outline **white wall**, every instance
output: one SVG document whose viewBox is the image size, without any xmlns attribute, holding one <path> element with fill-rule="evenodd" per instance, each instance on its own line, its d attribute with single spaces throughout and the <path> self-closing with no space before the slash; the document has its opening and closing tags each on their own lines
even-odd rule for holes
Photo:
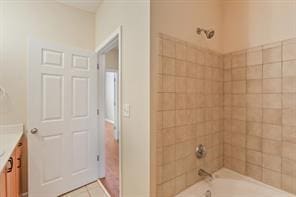
<svg viewBox="0 0 296 197">
<path fill-rule="evenodd" d="M 26 122 L 26 98 L 27 66 L 28 58 L 27 60 L 28 37 L 37 38 L 61 43 L 67 45 L 87 49 L 94 49 L 94 25 L 95 15 L 51 1 L 43 1 L 43 3 L 29 3 L 28 1 L 0 1 L 0 86 L 6 88 L 9 98 L 7 102 L 10 103 L 5 113 L 0 114 L 0 124 L 7 123 Z M 22 189 L 24 193 L 27 189 L 26 152 L 24 152 L 22 182 L 23 184 Z"/>
<path fill-rule="evenodd" d="M 242 1 L 224 0 L 223 12 L 224 16 L 223 21 L 223 31 L 224 37 L 223 50 L 225 53 L 251 47 L 270 43 L 294 37 L 296 37 L 296 25 L 295 21 L 296 15 L 296 1 L 292 0 L 261 1 L 247 0 Z"/>
<path fill-rule="evenodd" d="M 114 83 L 115 73 L 113 72 L 106 72 L 105 77 L 105 120 L 112 121 L 113 123 L 114 119 L 114 90 Z"/>
<path fill-rule="evenodd" d="M 121 25 L 123 30 L 122 47 L 122 104 L 126 103 L 130 104 L 130 118 L 122 118 L 122 135 L 121 140 L 122 148 L 121 152 L 122 156 L 122 192 L 123 196 L 140 196 L 142 197 L 149 196 L 149 166 L 150 138 L 149 134 L 150 130 L 149 119 L 150 114 L 149 93 L 150 88 L 149 84 L 150 76 L 149 50 L 150 30 L 149 24 L 150 10 L 150 0 L 145 1 L 103 1 L 100 7 L 97 11 L 96 18 L 96 44 L 98 45 Z"/>
</svg>

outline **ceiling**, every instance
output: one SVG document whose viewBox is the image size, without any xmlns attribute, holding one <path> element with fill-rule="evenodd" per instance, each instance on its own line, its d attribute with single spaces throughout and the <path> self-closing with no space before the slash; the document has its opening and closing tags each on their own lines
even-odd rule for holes
<svg viewBox="0 0 296 197">
<path fill-rule="evenodd" d="M 96 13 L 97 8 L 101 5 L 99 4 L 104 0 L 56 0 L 57 2 L 62 3 L 66 5 L 81 9 L 89 12 Z"/>
</svg>

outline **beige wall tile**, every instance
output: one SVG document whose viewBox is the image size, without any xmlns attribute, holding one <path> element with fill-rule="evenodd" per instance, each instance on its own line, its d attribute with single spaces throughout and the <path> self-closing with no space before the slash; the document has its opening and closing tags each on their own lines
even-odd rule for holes
<svg viewBox="0 0 296 197">
<path fill-rule="evenodd" d="M 282 175 L 282 189 L 283 189 L 291 193 L 296 193 L 296 178 L 291 176 L 286 175 Z"/>
<path fill-rule="evenodd" d="M 247 92 L 250 93 L 262 93 L 262 81 L 261 79 L 259 80 L 248 80 L 247 83 Z"/>
<path fill-rule="evenodd" d="M 244 67 L 240 68 L 238 68 L 232 69 L 232 73 L 231 78 L 233 80 L 245 80 L 246 78 L 246 68 Z"/>
<path fill-rule="evenodd" d="M 231 69 L 226 69 L 225 68 L 224 73 L 223 77 L 224 75 L 223 79 L 226 83 L 226 81 L 231 81 L 231 76 L 232 72 L 231 74 Z"/>
<path fill-rule="evenodd" d="M 281 172 L 281 168 L 282 160 L 280 156 L 276 156 L 267 154 L 263 154 L 263 168 L 269 169 L 274 171 Z"/>
<path fill-rule="evenodd" d="M 282 140 L 282 126 L 280 125 L 267 124 L 263 124 L 263 138 L 275 140 Z"/>
<path fill-rule="evenodd" d="M 171 163 L 164 165 L 162 169 L 162 182 L 166 182 L 167 181 L 174 178 L 175 176 L 175 162 L 171 162 Z"/>
<path fill-rule="evenodd" d="M 173 179 L 169 181 L 164 183 L 163 184 L 161 187 L 161 193 L 160 191 L 159 196 L 165 197 L 169 197 L 174 196 L 175 192 L 175 179 Z"/>
<path fill-rule="evenodd" d="M 232 135 L 232 143 L 230 143 L 234 146 L 236 146 L 236 148 L 241 147 L 245 147 L 246 145 L 246 135 L 244 134 L 233 132 Z M 239 154 L 237 153 L 232 153 L 235 154 Z M 234 156 L 233 154 L 232 156 Z"/>
<path fill-rule="evenodd" d="M 236 160 L 245 161 L 246 161 L 246 151 L 245 147 L 239 146 L 232 146 L 232 154 L 231 152 L 232 157 L 236 159 Z M 242 137 L 244 138 L 243 135 Z M 243 146 L 245 146 L 244 144 Z"/>
<path fill-rule="evenodd" d="M 186 67 L 186 76 L 189 77 L 196 77 L 197 73 L 197 65 L 195 63 L 189 62 L 187 62 L 185 63 Z"/>
<path fill-rule="evenodd" d="M 263 108 L 281 108 L 282 106 L 282 94 L 263 94 Z"/>
<path fill-rule="evenodd" d="M 279 77 L 279 79 L 264 79 L 263 82 L 262 87 L 263 93 L 281 93 L 282 87 L 282 81 Z"/>
<path fill-rule="evenodd" d="M 198 174 L 197 169 L 193 169 L 195 170 L 191 170 L 186 173 L 186 185 L 189 186 L 190 186 L 195 183 L 198 179 Z"/>
<path fill-rule="evenodd" d="M 245 107 L 246 105 L 246 96 L 243 94 L 236 94 L 232 95 L 232 99 L 231 102 L 232 102 L 232 106 Z"/>
<path fill-rule="evenodd" d="M 176 105 L 175 98 L 176 100 L 175 95 L 175 93 L 163 93 L 162 96 L 163 100 L 162 98 L 162 109 L 165 110 L 174 110 Z"/>
<path fill-rule="evenodd" d="M 197 64 L 196 65 L 196 78 L 200 79 L 204 79 L 205 77 L 205 67 L 201 65 Z"/>
<path fill-rule="evenodd" d="M 258 136 L 262 136 L 262 123 L 254 122 L 248 122 L 247 125 L 247 134 L 250 135 Z"/>
<path fill-rule="evenodd" d="M 169 146 L 165 146 L 163 149 L 163 164 L 166 164 L 164 165 L 171 163 L 175 161 L 175 145 L 171 145 Z"/>
<path fill-rule="evenodd" d="M 283 174 L 285 174 L 291 176 L 296 177 L 296 163 L 295 161 L 283 158 L 282 161 L 282 170 Z"/>
<path fill-rule="evenodd" d="M 263 64 L 277 62 L 281 61 L 281 56 L 282 54 L 281 49 L 281 45 L 279 44 L 276 46 L 274 46 L 270 48 L 264 48 L 263 51 Z"/>
<path fill-rule="evenodd" d="M 240 94 L 241 93 L 245 93 L 246 91 L 246 81 L 233 81 L 232 84 L 232 93 Z"/>
<path fill-rule="evenodd" d="M 283 106 L 281 107 L 285 108 L 296 109 L 296 94 L 294 93 L 284 93 L 282 96 L 282 98 Z"/>
<path fill-rule="evenodd" d="M 226 106 L 230 107 L 232 104 L 232 96 L 229 94 L 224 94 L 224 100 L 222 101 L 224 101 L 223 105 Z"/>
<path fill-rule="evenodd" d="M 175 47 L 176 47 L 175 51 L 176 49 L 176 59 L 185 60 L 186 58 L 186 43 L 182 42 L 176 42 Z"/>
<path fill-rule="evenodd" d="M 162 130 L 162 142 L 164 146 L 167 146 L 175 144 L 176 132 L 176 128 L 172 127 L 171 128 L 167 128 Z"/>
<path fill-rule="evenodd" d="M 247 53 L 247 64 L 248 66 L 253 65 L 257 65 L 262 64 L 262 49 L 256 49 L 254 50 L 249 50 Z"/>
<path fill-rule="evenodd" d="M 162 67 L 163 71 L 162 73 L 170 75 L 175 75 L 176 71 L 175 63 L 175 59 L 166 57 L 163 57 L 162 60 Z"/>
<path fill-rule="evenodd" d="M 186 187 L 186 176 L 184 173 L 183 175 L 176 177 L 175 182 L 175 189 L 176 193 L 178 193 L 185 189 Z"/>
<path fill-rule="evenodd" d="M 267 123 L 276 124 L 281 124 L 282 122 L 282 111 L 279 109 L 264 109 L 263 112 L 263 122 Z"/>
<path fill-rule="evenodd" d="M 244 52 L 239 52 L 241 53 L 233 54 L 232 57 L 232 66 L 233 68 L 238 67 L 242 67 L 246 66 L 246 53 Z"/>
<path fill-rule="evenodd" d="M 195 142 L 191 140 L 190 140 L 176 144 L 176 159 L 184 158 L 185 157 L 189 155 L 191 151 L 193 151 L 195 147 Z"/>
<path fill-rule="evenodd" d="M 291 40 L 288 40 L 283 42 L 283 58 L 284 62 L 286 60 L 291 60 L 296 59 L 296 44 L 295 39 Z"/>
<path fill-rule="evenodd" d="M 242 174 L 246 174 L 246 162 L 244 161 L 233 158 L 232 157 L 231 164 L 231 169 L 237 172 Z"/>
<path fill-rule="evenodd" d="M 176 93 L 175 103 L 176 107 L 176 109 L 185 109 L 186 107 L 186 93 Z"/>
<path fill-rule="evenodd" d="M 263 67 L 263 78 L 280 78 L 282 74 L 282 68 L 281 64 L 283 63 L 280 62 L 276 62 L 278 63 L 264 64 Z"/>
<path fill-rule="evenodd" d="M 262 152 L 260 152 L 253 150 L 247 150 L 247 162 L 251 164 L 257 165 L 258 166 L 262 166 Z"/>
<path fill-rule="evenodd" d="M 247 121 L 249 121 L 262 122 L 263 112 L 264 111 L 260 108 L 247 108 Z"/>
<path fill-rule="evenodd" d="M 175 55 L 175 43 L 173 41 L 165 39 L 164 41 L 163 39 L 163 55 L 169 57 L 173 57 L 174 59 Z"/>
<path fill-rule="evenodd" d="M 262 179 L 264 183 L 271 185 L 275 187 L 280 188 L 281 186 L 281 174 L 278 172 L 277 172 L 263 168 L 263 179 Z"/>
<path fill-rule="evenodd" d="M 234 107 L 232 109 L 232 115 L 233 119 L 238 120 L 246 120 L 246 108 Z"/>
<path fill-rule="evenodd" d="M 282 155 L 283 157 L 291 160 L 296 161 L 296 144 L 288 142 L 283 142 L 283 146 L 282 150 L 283 148 Z"/>
<path fill-rule="evenodd" d="M 164 77 L 163 75 L 163 91 L 166 92 L 175 92 L 176 88 L 176 84 L 175 77 L 171 76 L 169 76 L 165 75 Z"/>
<path fill-rule="evenodd" d="M 295 143 L 296 143 L 296 127 L 294 126 L 289 126 L 283 125 L 283 140 L 288 142 Z"/>
<path fill-rule="evenodd" d="M 178 93 L 185 93 L 187 88 L 186 85 L 186 78 L 184 77 L 176 77 L 175 80 L 175 91 Z"/>
<path fill-rule="evenodd" d="M 186 160 L 182 158 L 182 159 L 177 160 L 176 163 L 176 176 L 177 176 L 181 175 L 185 173 L 187 169 L 186 168 Z"/>
<path fill-rule="evenodd" d="M 283 62 L 283 77 L 295 77 L 296 75 L 296 61 L 294 60 L 295 61 L 291 61 Z"/>
<path fill-rule="evenodd" d="M 186 76 L 186 66 L 185 61 L 177 60 L 175 62 L 175 75 L 178 76 L 184 76 L 182 77 Z"/>
<path fill-rule="evenodd" d="M 283 116 L 282 121 L 284 125 L 296 126 L 296 109 L 283 109 Z"/>
<path fill-rule="evenodd" d="M 196 128 L 192 125 L 185 125 L 187 126 L 182 126 L 176 127 L 175 136 L 176 143 L 182 142 L 188 140 L 193 139 L 191 138 L 195 138 L 196 130 Z"/>
<path fill-rule="evenodd" d="M 186 48 L 186 60 L 194 63 L 196 62 L 196 49 L 192 47 L 188 46 Z"/>
<path fill-rule="evenodd" d="M 247 148 L 251 150 L 261 151 L 262 149 L 262 138 L 260 137 L 249 135 L 247 137 Z"/>
<path fill-rule="evenodd" d="M 205 55 L 205 51 L 201 49 L 199 50 L 198 48 L 196 51 L 196 62 L 201 65 L 205 65 L 205 59 L 206 59 Z"/>
<path fill-rule="evenodd" d="M 262 108 L 262 94 L 248 94 L 247 97 L 247 107 L 258 108 Z"/>
<path fill-rule="evenodd" d="M 277 141 L 273 140 L 263 139 L 262 148 L 263 153 L 272 154 L 272 155 L 276 155 L 280 156 L 282 153 L 282 143 L 281 141 Z"/>
<path fill-rule="evenodd" d="M 231 54 L 227 54 L 223 56 L 223 65 L 224 69 L 228 69 L 231 68 L 232 60 L 232 55 Z"/>
<path fill-rule="evenodd" d="M 262 65 L 257 65 L 255 66 L 251 66 L 247 67 L 247 79 L 262 79 Z"/>
<path fill-rule="evenodd" d="M 224 92 L 225 94 L 229 94 L 232 93 L 232 82 L 225 82 L 224 85 Z"/>
<path fill-rule="evenodd" d="M 256 166 L 257 165 L 247 164 L 247 175 L 251 177 L 260 181 L 262 180 L 262 167 Z"/>
<path fill-rule="evenodd" d="M 296 93 L 296 77 L 287 77 L 283 78 L 283 92 L 286 93 Z"/>
<path fill-rule="evenodd" d="M 232 132 L 241 133 L 246 133 L 246 121 L 244 121 L 232 119 L 231 124 L 231 128 Z"/>
<path fill-rule="evenodd" d="M 175 126 L 176 119 L 176 115 L 175 111 L 164 111 L 163 114 L 163 128 L 166 128 Z"/>
</svg>

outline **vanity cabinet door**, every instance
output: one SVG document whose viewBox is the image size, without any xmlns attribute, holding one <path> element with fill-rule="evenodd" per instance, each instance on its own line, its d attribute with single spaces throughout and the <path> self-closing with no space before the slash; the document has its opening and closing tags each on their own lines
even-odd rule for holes
<svg viewBox="0 0 296 197">
<path fill-rule="evenodd" d="M 10 158 L 7 164 L 6 171 L 7 195 L 7 197 L 16 197 L 16 190 L 15 186 L 16 178 L 16 164 L 15 151 Z"/>
<path fill-rule="evenodd" d="M 19 143 L 15 151 L 16 165 L 15 163 L 16 167 L 15 180 L 15 184 L 16 196 L 19 197 L 20 197 L 21 192 L 20 188 L 21 190 L 21 157 L 22 147 L 22 143 Z"/>
<path fill-rule="evenodd" d="M 7 171 L 3 170 L 0 175 L 0 197 L 4 197 L 8 196 L 6 194 L 6 172 Z"/>
</svg>

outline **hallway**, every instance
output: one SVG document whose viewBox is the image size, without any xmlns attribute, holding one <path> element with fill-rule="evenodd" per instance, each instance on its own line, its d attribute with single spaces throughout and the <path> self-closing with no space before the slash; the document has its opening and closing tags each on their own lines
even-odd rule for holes
<svg viewBox="0 0 296 197">
<path fill-rule="evenodd" d="M 112 197 L 119 197 L 119 144 L 113 137 L 113 124 L 109 123 L 110 122 L 105 122 L 105 142 L 106 170 L 106 174 L 105 178 L 100 179 L 100 180 L 103 184 L 109 193 Z"/>
</svg>

